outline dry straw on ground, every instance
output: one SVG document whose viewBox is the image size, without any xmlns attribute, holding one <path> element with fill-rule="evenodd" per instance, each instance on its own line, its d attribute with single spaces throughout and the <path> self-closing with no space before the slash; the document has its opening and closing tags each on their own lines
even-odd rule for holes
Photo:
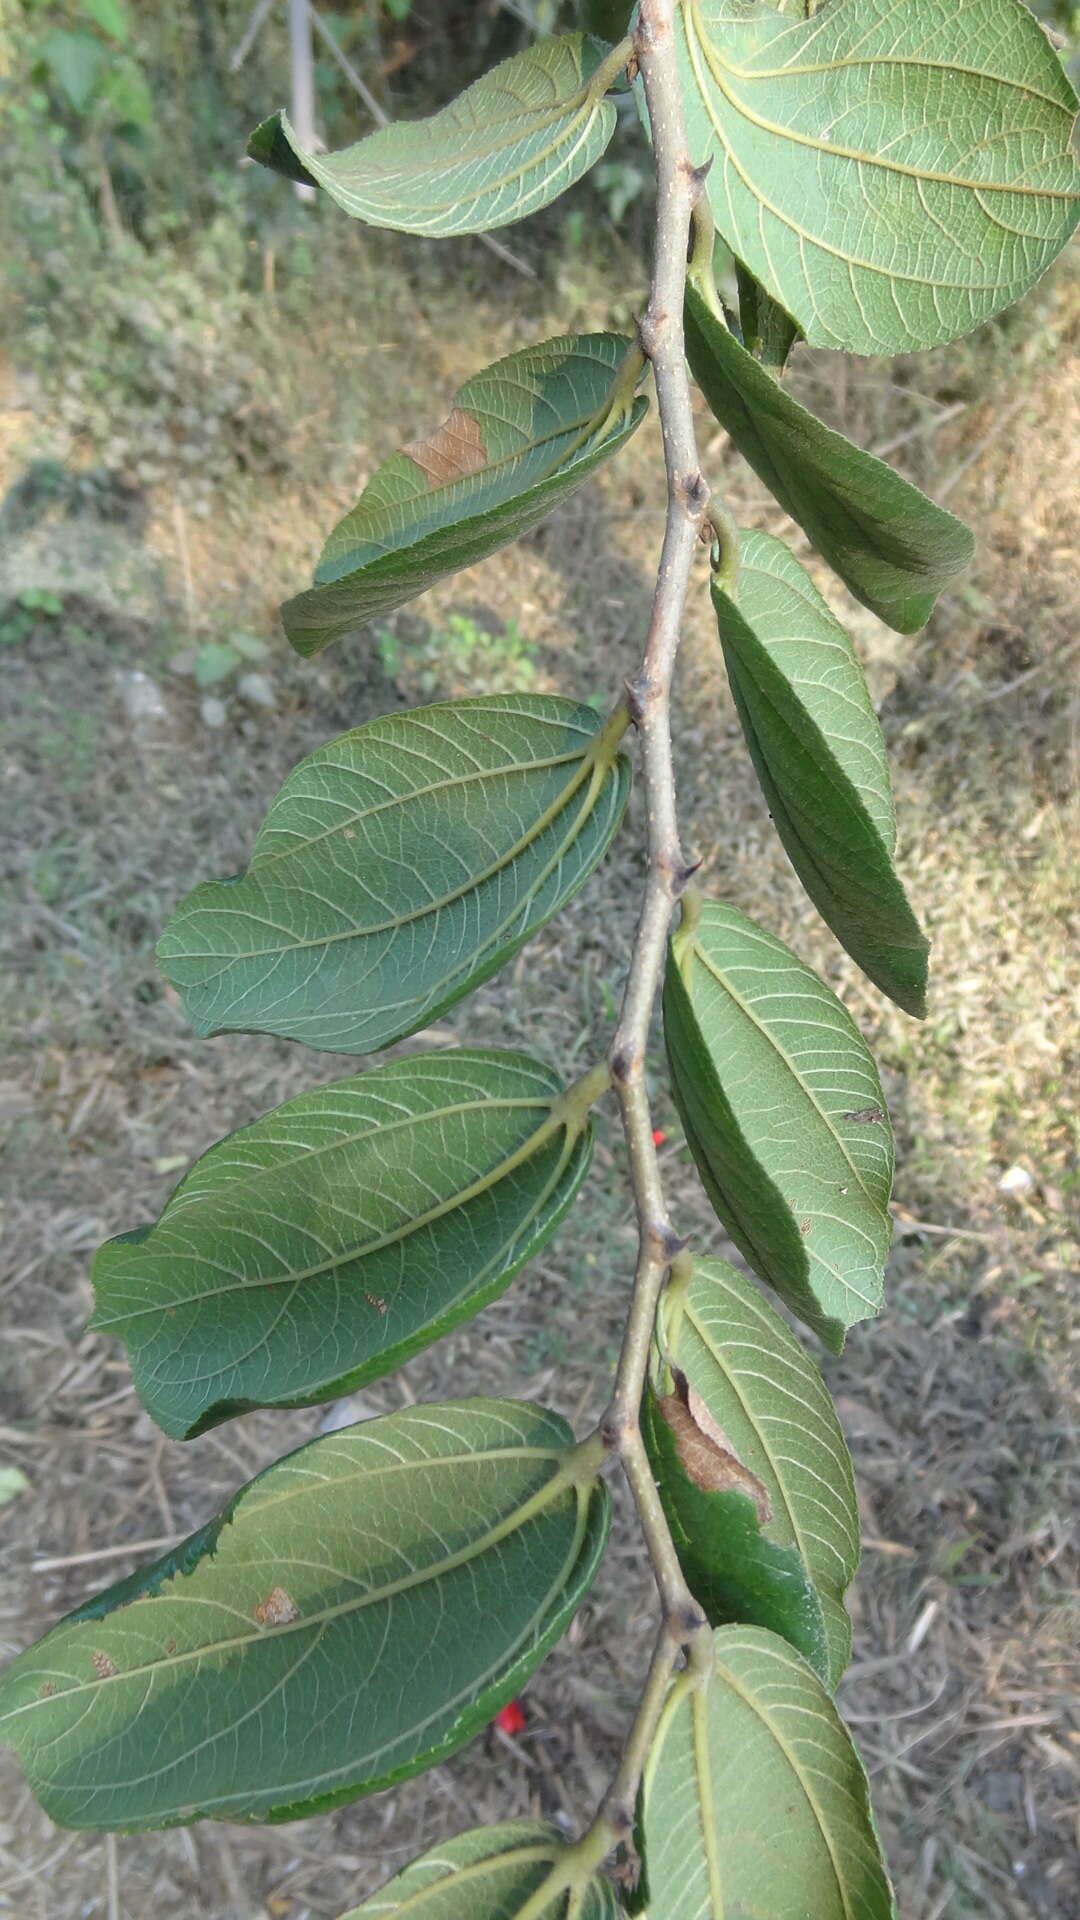
<svg viewBox="0 0 1080 1920">
<path fill-rule="evenodd" d="M 901 1147 L 890 1310 L 828 1371 L 858 1464 L 866 1558 L 855 1592 L 856 1654 L 843 1699 L 868 1763 L 906 1920 L 1063 1920 L 1075 1910 L 1080 1729 L 1077 1694 L 1070 1285 L 1077 1271 L 1077 840 L 1080 776 L 1075 505 L 1080 481 L 1080 285 L 1064 274 L 1006 329 L 890 371 L 805 354 L 796 379 L 803 396 L 968 515 L 981 538 L 978 566 L 917 640 L 897 640 L 862 613 L 853 617 L 894 759 L 905 876 L 936 941 L 933 1011 L 916 1029 L 861 982 L 807 907 L 769 829 L 721 679 L 704 593 L 697 594 L 680 686 L 682 805 L 710 885 L 753 910 L 823 970 L 865 1026 L 883 1065 Z M 183 1164 L 227 1130 L 348 1064 L 257 1037 L 195 1042 L 153 968 L 153 938 L 171 904 L 196 878 L 236 870 L 274 787 L 302 752 L 396 699 L 365 639 L 308 668 L 273 656 L 278 711 L 205 730 L 191 684 L 166 672 L 169 649 L 234 625 L 269 633 L 275 602 L 300 582 L 324 528 L 378 454 L 438 416 L 439 397 L 475 365 L 543 330 L 514 287 L 474 298 L 475 318 L 442 343 L 414 301 L 407 344 L 368 316 L 293 346 L 288 379 L 305 412 L 294 479 L 226 491 L 209 521 L 157 499 L 123 599 L 94 571 L 95 533 L 54 520 L 4 565 L 71 568 L 65 614 L 4 651 L 5 1028 L 0 1117 L 6 1164 L 0 1455 L 27 1483 L 1 1510 L 0 1652 L 14 1651 L 138 1557 L 194 1527 L 261 1465 L 318 1430 L 321 1412 L 249 1415 L 185 1447 L 162 1440 L 136 1405 L 118 1349 L 82 1332 L 95 1243 L 155 1212 Z M 58 1832 L 34 1810 L 13 1767 L 0 1774 L 0 1911 L 27 1920 L 332 1917 L 440 1834 L 480 1821 L 539 1810 L 571 1826 L 605 1784 L 649 1646 L 652 1596 L 630 1524 L 619 1525 L 594 1594 L 528 1691 L 523 1733 L 492 1732 L 434 1774 L 327 1818 L 271 1830 L 213 1827 L 110 1841 Z M 539 652 L 542 684 L 605 698 L 637 651 L 662 512 L 657 446 L 644 434 L 594 492 L 519 547 L 434 592 L 399 621 L 401 643 L 458 610 L 487 628 L 514 620 Z M 614 1129 L 605 1129 L 587 1203 L 502 1302 L 357 1402 L 356 1418 L 411 1400 L 479 1391 L 533 1394 L 585 1422 L 606 1397 L 633 1244 Z M 571 1070 L 597 1054 L 608 1027 L 638 882 L 635 841 L 628 832 L 586 891 L 513 966 L 426 1038 L 524 1045 Z M 782 525 L 754 480 L 702 420 L 709 475 L 749 521 Z M 679 1221 L 720 1247 L 670 1113 L 665 1151 Z M 49 443 L 49 419 L 15 407 L 0 418 L 4 484 Z M 567 313 L 565 291 L 546 317 L 550 332 L 609 319 L 598 288 Z M 147 674 L 162 699 L 133 720 L 132 672 Z M 1016 1199 L 998 1189 L 1014 1164 L 1031 1176 Z"/>
</svg>

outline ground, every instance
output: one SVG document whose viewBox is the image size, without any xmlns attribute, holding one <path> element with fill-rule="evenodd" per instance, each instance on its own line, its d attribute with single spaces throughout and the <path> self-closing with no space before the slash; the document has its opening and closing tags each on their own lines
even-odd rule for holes
<svg viewBox="0 0 1080 1920">
<path fill-rule="evenodd" d="M 162 482 L 128 491 L 102 479 L 46 501 L 10 492 L 36 459 L 86 472 L 94 459 L 17 361 L 4 370 L 0 484 L 9 491 L 0 590 L 5 975 L 0 1119 L 6 1166 L 0 1464 L 18 1470 L 1 1513 L 0 1654 L 13 1653 L 99 1586 L 205 1519 L 260 1466 L 319 1430 L 321 1412 L 247 1415 L 186 1446 L 164 1440 L 137 1406 L 119 1348 L 85 1332 L 90 1254 L 104 1236 L 153 1217 L 186 1163 L 219 1136 L 314 1082 L 356 1067 L 261 1037 L 194 1040 L 152 957 L 162 920 L 195 879 L 236 871 L 279 780 L 305 751 L 390 705 L 515 677 L 606 703 L 637 655 L 664 515 L 656 432 L 649 426 L 589 492 L 516 547 L 438 589 L 391 621 L 394 645 L 365 636 L 308 666 L 292 659 L 275 627 L 276 604 L 305 583 L 323 534 L 381 455 L 436 421 L 453 385 L 480 364 L 547 331 L 626 322 L 637 296 L 571 257 L 539 283 L 523 283 L 484 255 L 351 240 L 336 259 L 349 284 L 312 309 L 269 267 L 263 328 L 247 346 L 263 370 L 275 456 L 236 462 L 208 491 Z M 1075 1909 L 1080 1728 L 1077 1699 L 1070 1281 L 1078 1266 L 1076 1084 L 1080 1060 L 1075 873 L 1080 781 L 1075 505 L 1080 474 L 1080 281 L 1066 270 L 1003 324 L 956 348 L 889 368 L 802 352 L 794 379 L 801 396 L 971 520 L 981 542 L 975 567 L 916 639 L 899 640 L 835 593 L 867 665 L 893 760 L 904 876 L 935 941 L 930 1018 L 907 1022 L 859 978 L 807 905 L 771 831 L 724 687 L 701 566 L 688 619 L 676 714 L 682 814 L 709 888 L 753 912 L 823 970 L 868 1034 L 884 1073 L 900 1149 L 889 1309 L 826 1368 L 858 1466 L 865 1560 L 852 1597 L 857 1647 L 842 1702 L 865 1757 L 905 1920 L 1063 1919 Z M 494 1730 L 436 1772 L 330 1817 L 270 1830 L 212 1826 L 116 1841 L 57 1831 L 35 1810 L 13 1765 L 0 1774 L 0 1910 L 30 1920 L 337 1916 L 422 1847 L 461 1827 L 536 1809 L 573 1828 L 608 1778 L 648 1650 L 654 1604 L 638 1540 L 623 1507 L 594 1593 L 527 1691 L 522 1733 Z M 588 1200 L 499 1304 L 353 1404 L 353 1416 L 472 1391 L 531 1395 L 563 1409 L 584 1431 L 608 1392 L 633 1247 L 619 1137 L 606 1114 Z M 423 1038 L 523 1045 L 570 1073 L 597 1056 L 609 1031 L 641 877 L 637 803 L 609 861 L 517 962 Z M 206 724 L 190 656 L 237 631 L 267 640 L 272 709 L 226 693 Z M 656 1058 L 657 1109 L 676 1220 L 705 1249 L 724 1244 L 698 1189 Z M 707 472 L 746 522 L 791 530 L 702 413 Z"/>
</svg>

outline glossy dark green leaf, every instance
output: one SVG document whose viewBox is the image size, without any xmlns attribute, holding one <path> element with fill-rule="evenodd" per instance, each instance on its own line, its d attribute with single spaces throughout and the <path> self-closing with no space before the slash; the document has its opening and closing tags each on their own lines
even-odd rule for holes
<svg viewBox="0 0 1080 1920">
<path fill-rule="evenodd" d="M 688 1409 L 677 1394 L 659 1396 L 650 1386 L 641 1412 L 645 1443 L 678 1556 L 689 1587 L 712 1625 L 740 1622 L 767 1627 L 791 1643 L 824 1678 L 829 1679 L 826 1631 L 821 1601 L 796 1550 L 767 1539 L 764 1520 L 771 1510 L 763 1484 L 744 1469 L 722 1435 L 719 1442 L 695 1421 L 696 1396 Z"/>
<path fill-rule="evenodd" d="M 641 1822 L 649 1888 L 649 1911 L 666 1920 L 734 1920 L 734 1915 L 763 1920 L 894 1920 L 895 1910 L 859 1757 L 822 1682 L 786 1642 L 759 1628 L 728 1626 L 714 1634 L 715 1669 L 704 1684 L 686 1673 L 675 1680 L 645 1769 Z"/>
<path fill-rule="evenodd" d="M 971 530 L 883 463 L 819 421 L 742 347 L 691 282 L 686 295 L 686 342 L 691 368 L 716 418 L 775 498 L 798 523 L 854 596 L 896 630 L 910 634 L 926 624 L 938 594 L 968 566 L 975 548 Z"/>
<path fill-rule="evenodd" d="M 695 1160 L 713 1207 L 748 1262 L 833 1351 L 840 1352 L 847 1327 L 880 1311 L 891 1230 L 888 1208 L 893 1160 L 891 1129 L 878 1075 L 863 1039 L 837 998 L 784 944 L 731 906 L 705 901 L 695 924 L 692 912 L 671 942 L 664 995 L 665 1036 L 674 1092 Z"/>
<path fill-rule="evenodd" d="M 1014 301 L 1038 279 L 1066 243 L 1080 214 L 1080 171 L 1069 148 L 1077 101 L 1059 59 L 1032 14 L 1017 0 L 974 0 L 960 8 L 938 0 L 897 7 L 892 0 L 838 0 L 802 18 L 738 0 L 679 0 L 678 32 L 692 159 L 711 162 L 706 188 L 719 233 L 752 274 L 793 317 L 811 344 L 874 354 L 923 349 L 955 338 Z"/>
<path fill-rule="evenodd" d="M 430 1850 L 341 1920 L 440 1920 L 516 1920 L 528 1904 L 531 1920 L 617 1920 L 622 1910 L 611 1883 L 598 1874 L 569 1891 L 557 1885 L 561 1870 L 565 1871 L 568 1849 L 558 1830 L 539 1821 L 522 1820 L 466 1832 Z M 545 1882 L 554 1882 L 550 1901 L 536 1905 Z"/>
<path fill-rule="evenodd" d="M 924 1016 L 929 948 L 893 866 L 896 831 L 885 746 L 863 675 L 850 640 L 802 567 L 781 541 L 758 531 L 741 534 L 738 585 L 733 595 L 714 581 L 712 595 L 730 683 L 751 756 L 780 838 L 811 899 L 842 944 L 874 982 L 911 1015 Z"/>
<path fill-rule="evenodd" d="M 161 966 L 199 1033 L 264 1030 L 322 1049 L 361 1055 L 383 1047 L 427 1024 L 505 963 L 575 892 L 603 856 L 623 813 L 629 788 L 629 763 L 616 749 L 623 721 L 605 724 L 590 708 L 550 695 L 513 694 L 474 698 L 382 717 L 320 748 L 294 770 L 269 810 L 242 878 L 196 886 L 169 921 L 157 948 Z"/>
<path fill-rule="evenodd" d="M 521 1054 L 452 1050 L 412 1056 L 299 1096 L 208 1150 L 178 1186 L 156 1224 L 106 1242 L 94 1260 L 95 1328 L 125 1341 L 140 1399 L 165 1432 L 182 1439 L 256 1405 L 306 1405 L 338 1396 L 390 1371 L 496 1297 L 555 1230 L 581 1185 L 592 1150 L 585 1098 L 577 1089 L 566 1097 L 552 1072 Z"/>
<path fill-rule="evenodd" d="M 406 1409 L 317 1440 L 275 1464 L 242 1490 L 217 1521 L 171 1555 L 108 1592 L 19 1657 L 0 1681 L 0 1737 L 14 1747 L 43 1807 L 60 1825 L 109 1830 L 182 1824 L 203 1817 L 275 1821 L 306 1816 L 406 1778 L 456 1751 L 514 1695 L 565 1628 L 593 1576 L 605 1536 L 608 1498 L 560 1417 L 516 1401 L 476 1400 Z"/>
<path fill-rule="evenodd" d="M 647 400 L 633 397 L 639 369 L 629 340 L 612 333 L 559 338 L 512 354 L 469 380 L 457 393 L 450 415 L 434 433 L 400 450 L 379 468 L 354 507 L 331 533 L 315 571 L 315 586 L 286 603 L 281 612 L 286 632 L 296 650 L 308 656 L 417 596 L 442 578 L 487 557 L 537 525 L 625 443 L 646 412 Z"/>
<path fill-rule="evenodd" d="M 670 1289 L 664 1300 L 660 1327 L 662 1350 L 683 1373 L 744 1469 L 758 1479 L 772 1512 L 760 1527 L 750 1499 L 741 1496 L 743 1557 L 754 1555 L 756 1543 L 791 1556 L 813 1584 L 819 1603 L 814 1639 L 800 1639 L 766 1611 L 787 1596 L 767 1592 L 757 1611 L 721 1612 L 722 1586 L 729 1576 L 726 1526 L 712 1524 L 698 1531 L 686 1524 L 687 1546 L 679 1551 L 695 1594 L 707 1607 L 706 1591 L 715 1596 L 709 1617 L 714 1625 L 737 1621 L 771 1628 L 791 1640 L 834 1689 L 848 1660 L 852 1632 L 842 1597 L 859 1564 L 859 1525 L 851 1461 L 833 1404 L 817 1367 L 752 1281 L 722 1260 L 696 1258 L 689 1286 Z M 675 1494 L 660 1480 L 665 1505 L 675 1505 Z M 824 1660 L 815 1634 L 824 1627 Z M 731 1595 L 729 1605 L 745 1599 L 745 1592 Z M 694 1583 L 692 1567 L 700 1573 L 701 1589 Z"/>
<path fill-rule="evenodd" d="M 586 173 L 603 154 L 614 132 L 617 111 L 604 96 L 620 70 L 605 63 L 605 48 L 580 33 L 540 39 L 471 84 L 457 100 L 427 120 L 395 123 L 338 152 L 323 153 L 304 147 L 283 110 L 256 128 L 247 146 L 251 157 L 285 176 L 323 187 L 340 208 L 368 224 L 438 238 L 490 230 L 521 219 L 554 200 Z"/>
</svg>

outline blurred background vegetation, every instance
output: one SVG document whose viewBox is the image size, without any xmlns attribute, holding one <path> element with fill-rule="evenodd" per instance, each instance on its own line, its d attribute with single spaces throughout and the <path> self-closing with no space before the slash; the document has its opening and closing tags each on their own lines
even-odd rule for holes
<svg viewBox="0 0 1080 1920">
<path fill-rule="evenodd" d="M 318 1430 L 321 1412 L 248 1416 L 183 1448 L 153 1434 L 113 1347 L 84 1332 L 94 1245 L 156 1212 L 184 1166 L 225 1131 L 355 1064 L 258 1036 L 195 1041 L 153 963 L 157 929 L 196 879 L 238 870 L 278 783 L 325 738 L 396 705 L 507 686 L 558 690 L 605 705 L 639 649 L 664 515 L 659 441 L 648 427 L 590 491 L 527 539 L 309 665 L 290 656 L 275 616 L 380 458 L 437 422 L 458 382 L 497 356 L 559 331 L 632 327 L 645 291 L 651 186 L 630 98 L 604 163 L 565 201 L 485 244 L 422 242 L 366 230 L 242 160 L 247 131 L 290 94 L 285 0 L 0 0 L 0 796 L 0 1145 L 6 1170 L 0 1294 L 0 1658 L 160 1542 L 196 1527 L 261 1465 Z M 951 349 L 886 364 L 798 350 L 791 379 L 803 400 L 973 522 L 981 544 L 976 566 L 914 640 L 893 636 L 816 572 L 860 646 L 893 760 L 906 879 L 935 940 L 932 1013 L 920 1029 L 880 1002 L 815 921 L 775 841 L 738 736 L 701 580 L 689 611 L 677 706 L 682 810 L 710 886 L 768 922 L 842 992 L 881 1061 L 900 1144 L 890 1311 L 828 1369 L 857 1461 L 866 1557 L 855 1595 L 857 1651 L 844 1698 L 871 1770 L 906 1920 L 1074 1920 L 1080 1792 L 1076 1597 L 1075 1286 L 1080 1257 L 1079 950 L 1080 274 L 1069 259 L 1017 309 Z M 436 1773 L 328 1819 L 268 1832 L 213 1828 L 113 1842 L 53 1832 L 0 1771 L 0 1911 L 26 1919 L 329 1920 L 440 1833 L 533 1810 L 569 1824 L 602 1788 L 651 1633 L 647 1574 L 631 1528 L 618 1532 L 595 1594 L 528 1692 L 524 1733 L 495 1732 Z M 480 1391 L 534 1394 L 582 1421 L 604 1404 L 633 1242 L 616 1133 L 605 1122 L 588 1200 L 502 1302 L 339 1412 L 354 1419 L 415 1399 Z M 346 67 L 390 116 L 426 113 L 536 32 L 574 25 L 575 6 L 542 0 L 337 0 L 315 44 L 318 128 L 330 147 L 359 138 L 374 122 Z M 521 1045 L 569 1072 L 596 1056 L 609 1035 L 641 875 L 631 830 L 584 893 L 518 960 L 421 1043 Z M 702 410 L 698 421 L 709 477 L 744 522 L 793 533 Z M 722 1252 L 657 1074 L 675 1218 Z M 1074 63 L 1077 12 L 1058 0 L 1046 18 Z"/>
</svg>

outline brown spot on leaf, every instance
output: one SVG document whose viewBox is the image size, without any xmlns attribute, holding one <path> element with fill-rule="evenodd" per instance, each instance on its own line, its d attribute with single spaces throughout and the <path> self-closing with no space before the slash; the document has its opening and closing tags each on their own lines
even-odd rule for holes
<svg viewBox="0 0 1080 1920">
<path fill-rule="evenodd" d="M 254 1616 L 258 1624 L 272 1626 L 285 1626 L 297 1620 L 300 1616 L 300 1610 L 288 1592 L 279 1585 L 275 1585 L 261 1602 L 257 1604 L 254 1610 Z"/>
<path fill-rule="evenodd" d="M 849 1122 L 863 1125 L 878 1124 L 883 1122 L 885 1117 L 881 1109 L 875 1106 L 871 1106 L 863 1109 L 845 1112 L 842 1117 Z"/>
<path fill-rule="evenodd" d="M 102 1651 L 95 1651 L 92 1656 L 92 1662 L 98 1678 L 104 1680 L 116 1676 L 118 1670 L 114 1662 L 108 1654 Z"/>
<path fill-rule="evenodd" d="M 809 1217 L 800 1222 L 799 1227 L 800 1234 L 804 1237 L 808 1235 L 812 1228 L 812 1221 Z"/>
<path fill-rule="evenodd" d="M 383 1297 L 379 1296 L 375 1296 L 365 1290 L 364 1297 L 367 1301 L 375 1310 L 381 1314 L 385 1314 L 388 1309 L 388 1301 Z"/>
<path fill-rule="evenodd" d="M 177 1643 L 175 1638 L 170 1638 L 166 1646 L 166 1654 L 169 1656 L 175 1655 L 177 1651 Z"/>
<path fill-rule="evenodd" d="M 706 1492 L 738 1491 L 748 1496 L 754 1503 L 760 1525 L 772 1519 L 772 1509 L 768 1491 L 761 1479 L 741 1461 L 730 1440 L 680 1369 L 673 1369 L 675 1392 L 659 1398 L 658 1407 L 674 1438 L 678 1457 L 688 1476 L 699 1489 Z"/>
<path fill-rule="evenodd" d="M 453 482 L 478 471 L 487 464 L 488 456 L 481 426 L 476 416 L 456 406 L 440 427 L 431 435 L 408 444 L 401 450 L 424 474 L 432 488 Z"/>
<path fill-rule="evenodd" d="M 44 1697 L 48 1697 L 56 1693 L 56 1689 L 55 1684 L 47 1681 L 43 1683 L 39 1689 L 40 1696 Z"/>
</svg>

